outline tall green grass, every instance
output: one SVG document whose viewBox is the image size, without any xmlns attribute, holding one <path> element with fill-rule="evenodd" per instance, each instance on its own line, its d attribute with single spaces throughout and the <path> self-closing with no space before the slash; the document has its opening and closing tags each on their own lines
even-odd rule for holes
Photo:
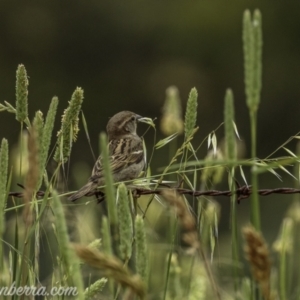
<svg viewBox="0 0 300 300">
<path fill-rule="evenodd" d="M 31 117 L 28 94 L 28 76 L 24 65 L 18 65 L 16 79 L 16 107 L 7 102 L 0 104 L 0 112 L 14 113 L 20 125 L 22 137 L 25 125 L 27 143 L 20 142 L 18 155 L 21 159 L 18 167 L 9 160 L 9 149 L 7 139 L 1 137 L 0 162 L 0 287 L 10 287 L 14 282 L 18 287 L 27 286 L 45 287 L 49 293 L 52 287 L 75 287 L 77 295 L 73 299 L 254 299 L 294 299 L 300 298 L 298 253 L 300 249 L 299 234 L 300 206 L 299 197 L 295 197 L 294 202 L 282 222 L 282 227 L 273 246 L 267 244 L 261 231 L 261 221 L 258 191 L 258 175 L 267 172 L 277 176 L 276 168 L 299 179 L 299 153 L 286 148 L 287 143 L 279 147 L 289 154 L 283 158 L 258 160 L 256 156 L 257 148 L 257 119 L 262 83 L 262 14 L 257 10 L 252 13 L 246 10 L 243 17 L 243 38 L 246 104 L 250 114 L 251 146 L 251 158 L 241 159 L 238 152 L 239 134 L 235 120 L 233 91 L 229 89 L 225 92 L 224 111 L 224 120 L 218 128 L 211 130 L 203 141 L 197 143 L 197 111 L 201 104 L 196 87 L 192 88 L 187 98 L 187 104 L 183 121 L 178 88 L 168 87 L 162 120 L 162 130 L 167 137 L 157 142 L 151 151 L 157 153 L 161 148 L 170 146 L 169 159 L 159 170 L 151 170 L 151 163 L 147 168 L 145 177 L 126 184 L 113 182 L 109 161 L 106 135 L 101 133 L 100 140 L 106 184 L 104 188 L 106 199 L 105 205 L 97 205 L 95 198 L 83 199 L 72 205 L 65 200 L 68 174 L 65 163 L 70 160 L 70 155 L 79 131 L 79 117 L 84 97 L 82 88 L 76 88 L 64 112 L 52 155 L 51 140 L 54 134 L 58 97 L 53 97 L 45 118 L 42 112 L 38 111 Z M 192 191 L 217 189 L 219 182 L 227 180 L 223 174 L 227 175 L 228 188 L 231 192 L 228 246 L 219 242 L 219 231 L 220 207 L 212 196 L 196 197 Z M 248 216 L 252 223 L 241 231 L 238 220 L 237 193 L 237 176 L 241 175 L 244 181 L 248 181 L 243 171 L 246 167 L 251 169 L 251 211 Z M 8 190 L 16 190 L 16 181 L 10 167 L 20 170 L 20 179 L 24 185 L 23 197 L 8 196 Z M 143 196 L 138 199 L 134 192 L 137 186 L 147 190 L 164 189 L 160 195 Z M 0 295 L 4 299 L 25 299 L 25 295 L 14 294 L 9 296 Z M 89 142 L 88 121 L 82 112 L 84 130 Z M 191 195 L 180 195 L 175 191 L 182 188 L 188 189 Z M 199 149 L 207 148 L 207 157 L 199 157 Z M 54 295 L 46 299 L 68 299 L 63 295 Z M 293 176 L 287 167 L 292 164 L 296 166 Z M 48 164 L 54 159 L 56 167 L 48 169 Z M 273 250 L 278 259 L 269 259 Z M 27 144 L 28 157 L 22 156 Z M 224 253 L 231 247 L 229 258 Z M 246 260 L 241 259 L 243 249 Z"/>
</svg>

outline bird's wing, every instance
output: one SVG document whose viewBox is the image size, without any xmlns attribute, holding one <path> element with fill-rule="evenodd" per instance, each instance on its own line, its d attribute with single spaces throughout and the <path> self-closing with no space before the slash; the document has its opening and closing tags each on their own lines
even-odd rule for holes
<svg viewBox="0 0 300 300">
<path fill-rule="evenodd" d="M 109 144 L 110 162 L 112 174 L 114 174 L 131 165 L 140 163 L 144 159 L 143 146 L 141 138 L 134 139 L 130 138 L 123 138 L 125 139 L 111 140 Z M 103 175 L 102 157 L 100 156 L 97 161 L 93 169 L 92 175 L 89 181 L 98 182 Z"/>
<path fill-rule="evenodd" d="M 140 138 L 136 139 L 135 139 L 129 138 L 131 139 L 123 139 L 119 140 L 113 148 L 114 150 L 111 154 L 111 169 L 113 174 L 118 172 L 127 167 L 133 164 L 137 164 L 141 162 L 141 160 L 145 158 L 144 157 L 142 141 Z"/>
</svg>

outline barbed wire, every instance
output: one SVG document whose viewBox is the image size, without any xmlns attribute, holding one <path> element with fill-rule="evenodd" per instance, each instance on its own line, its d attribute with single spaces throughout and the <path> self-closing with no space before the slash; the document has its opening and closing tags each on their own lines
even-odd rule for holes
<svg viewBox="0 0 300 300">
<path fill-rule="evenodd" d="M 205 196 L 222 196 L 231 197 L 234 193 L 237 197 L 237 203 L 240 203 L 241 200 L 249 198 L 252 193 L 252 189 L 251 186 L 245 186 L 240 187 L 233 191 L 227 190 L 223 191 L 217 190 L 195 191 L 189 189 L 177 188 L 173 188 L 178 194 L 196 196 L 194 197 Z M 274 189 L 262 189 L 258 190 L 258 194 L 262 196 L 267 196 L 271 194 L 293 194 L 300 193 L 300 189 L 290 188 L 276 188 Z M 152 190 L 142 189 L 137 188 L 136 193 L 138 196 L 152 194 L 158 194 L 158 195 L 162 193 L 163 189 Z"/>
<path fill-rule="evenodd" d="M 241 200 L 246 199 L 250 197 L 252 193 L 252 187 L 244 185 L 245 186 L 238 186 L 236 190 L 232 191 L 228 190 L 220 191 L 222 190 L 212 190 L 200 191 L 189 189 L 176 187 L 166 186 L 165 188 L 149 189 L 137 187 L 134 187 L 134 193 L 137 198 L 143 195 L 150 195 L 152 194 L 161 195 L 164 189 L 170 189 L 175 190 L 178 194 L 185 195 L 190 195 L 195 197 L 204 196 L 212 196 L 216 197 L 220 196 L 231 197 L 234 193 L 237 197 L 237 203 L 241 203 Z M 273 194 L 295 194 L 300 193 L 300 189 L 292 188 L 276 188 L 274 189 L 262 189 L 258 190 L 258 194 L 262 196 L 267 196 Z M 8 196 L 16 197 L 19 198 L 23 198 L 23 192 L 9 192 Z M 37 198 L 44 198 L 45 192 L 40 190 L 36 194 Z M 94 195 L 97 195 L 97 191 L 95 191 Z M 19 185 L 23 188 L 25 187 Z"/>
</svg>

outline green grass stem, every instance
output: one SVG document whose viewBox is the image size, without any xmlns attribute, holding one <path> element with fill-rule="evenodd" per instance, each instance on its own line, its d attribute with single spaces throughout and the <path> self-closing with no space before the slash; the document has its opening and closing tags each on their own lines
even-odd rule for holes
<svg viewBox="0 0 300 300">
<path fill-rule="evenodd" d="M 53 130 L 56 113 L 58 104 L 58 99 L 57 97 L 53 97 L 47 114 L 43 128 L 43 132 L 42 137 L 40 152 L 40 171 L 38 183 L 38 190 L 41 186 L 47 162 L 48 154 L 50 146 Z"/>
<path fill-rule="evenodd" d="M 112 175 L 111 170 L 108 149 L 107 137 L 105 133 L 101 133 L 100 136 L 100 143 L 102 152 L 102 160 L 104 173 L 105 181 L 105 192 L 108 208 L 108 216 L 110 224 L 117 225 L 117 217 L 116 198 L 115 189 Z"/>
<path fill-rule="evenodd" d="M 133 230 L 132 217 L 130 209 L 130 202 L 128 196 L 128 191 L 124 183 L 121 183 L 118 188 L 117 199 L 117 208 L 119 225 L 120 247 L 120 255 L 123 260 L 128 261 L 132 254 L 132 248 Z"/>
<path fill-rule="evenodd" d="M 53 209 L 55 217 L 56 230 L 57 234 L 57 238 L 60 250 L 60 254 L 65 267 L 65 274 L 69 280 L 70 285 L 75 286 L 78 292 L 77 299 L 82 300 L 84 299 L 84 294 L 83 283 L 81 274 L 80 265 L 79 261 L 70 243 L 64 211 L 60 198 L 59 198 L 57 193 L 54 189 L 52 192 L 53 202 Z"/>
<path fill-rule="evenodd" d="M 236 188 L 235 183 L 235 166 L 230 166 L 228 170 L 229 171 L 228 175 L 229 181 L 229 187 L 232 192 L 231 201 L 231 241 L 233 266 L 234 284 L 235 289 L 237 292 L 239 285 L 239 281 L 240 281 L 238 269 L 239 255 L 239 250 L 238 233 L 237 222 L 236 199 L 236 195 L 234 192 Z M 225 129 L 226 151 L 226 158 L 230 161 L 236 161 L 236 147 L 234 125 L 234 100 L 232 90 L 228 89 L 225 96 L 224 122 Z"/>
<path fill-rule="evenodd" d="M 252 18 L 249 10 L 245 10 L 243 18 L 243 38 L 244 58 L 245 80 L 245 84 L 246 102 L 249 109 L 251 133 L 251 155 L 252 159 L 256 159 L 256 155 L 257 123 L 257 111 L 259 106 L 262 83 L 261 76 L 262 78 L 262 24 L 261 15 L 259 10 L 255 10 Z M 260 213 L 259 198 L 257 193 L 258 189 L 258 182 L 257 175 L 252 169 L 252 176 L 251 174 L 252 184 L 251 211 L 251 221 L 256 229 L 260 230 Z"/>
<path fill-rule="evenodd" d="M 6 139 L 2 139 L 0 150 L 0 270 L 4 269 L 3 268 L 3 260 L 4 256 L 3 249 L 3 237 L 5 230 L 5 212 L 4 210 L 6 206 L 7 196 L 7 185 L 8 163 L 8 143 Z"/>
</svg>

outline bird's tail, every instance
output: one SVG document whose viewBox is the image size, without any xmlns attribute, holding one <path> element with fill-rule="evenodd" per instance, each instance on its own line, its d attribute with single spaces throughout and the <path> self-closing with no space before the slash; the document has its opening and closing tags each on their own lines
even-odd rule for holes
<svg viewBox="0 0 300 300">
<path fill-rule="evenodd" d="M 68 196 L 68 200 L 73 202 L 80 198 L 84 196 L 90 196 L 94 193 L 90 193 L 94 191 L 97 186 L 94 182 L 89 182 L 81 188 L 75 193 L 69 197 Z"/>
</svg>

